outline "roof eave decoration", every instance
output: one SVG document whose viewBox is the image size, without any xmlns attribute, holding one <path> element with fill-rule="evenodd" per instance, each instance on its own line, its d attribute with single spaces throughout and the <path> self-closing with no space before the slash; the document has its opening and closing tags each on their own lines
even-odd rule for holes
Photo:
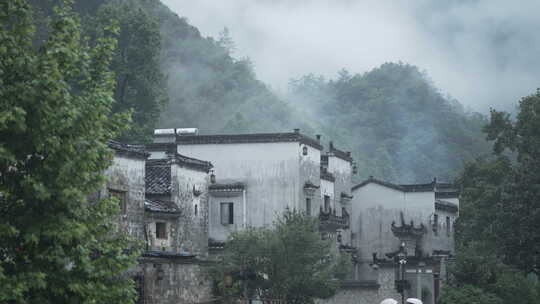
<svg viewBox="0 0 540 304">
<path fill-rule="evenodd" d="M 459 198 L 460 193 L 459 192 L 459 191 L 448 191 L 444 192 L 436 192 L 434 197 L 438 199 Z"/>
<path fill-rule="evenodd" d="M 176 153 L 174 157 L 174 162 L 182 166 L 184 166 L 193 169 L 202 171 L 208 173 L 213 166 L 210 161 L 205 161 L 189 157 Z"/>
<path fill-rule="evenodd" d="M 352 200 L 353 198 L 353 196 L 348 194 L 344 192 L 341 192 L 341 199 L 346 200 Z"/>
<path fill-rule="evenodd" d="M 319 150 L 323 150 L 323 146 L 316 140 L 297 132 L 292 132 L 288 133 L 268 133 L 246 134 L 238 134 L 206 135 L 176 135 L 176 143 L 188 145 L 191 144 L 224 144 L 247 143 L 261 143 L 284 142 L 299 142 L 310 146 Z"/>
<path fill-rule="evenodd" d="M 410 221 L 410 225 L 405 223 L 403 213 L 400 213 L 401 225 L 402 226 L 396 226 L 396 224 L 394 220 L 391 225 L 391 229 L 394 235 L 395 236 L 399 238 L 413 237 L 414 238 L 421 238 L 427 231 L 426 227 L 421 223 L 419 227 L 415 227 L 414 224 L 413 220 Z"/>
<path fill-rule="evenodd" d="M 395 184 L 377 179 L 372 176 L 371 175 L 368 179 L 352 187 L 353 191 L 366 185 L 370 183 L 374 183 L 383 186 L 404 192 L 430 192 L 434 190 L 436 197 L 447 198 L 451 198 L 458 197 L 459 192 L 455 190 L 453 185 L 446 183 L 438 183 L 435 181 L 430 183 L 424 184 Z M 446 191 L 439 191 L 444 190 Z"/>
<path fill-rule="evenodd" d="M 181 213 L 180 209 L 176 206 L 174 202 L 168 201 L 152 200 L 146 199 L 145 202 L 145 212 L 158 213 L 172 215 L 180 215 Z"/>
<path fill-rule="evenodd" d="M 331 182 L 335 182 L 335 178 L 333 174 L 325 170 L 321 170 L 320 177 L 321 179 L 326 180 Z"/>
<path fill-rule="evenodd" d="M 209 193 L 213 195 L 214 196 L 237 196 L 241 194 L 245 189 L 245 184 L 240 182 L 235 182 L 237 183 L 219 183 L 211 184 L 209 187 Z"/>
<path fill-rule="evenodd" d="M 329 156 L 334 156 L 341 159 L 351 163 L 353 162 L 353 158 L 348 153 L 341 150 L 337 149 L 333 147 L 330 147 L 330 151 L 328 153 Z"/>
<path fill-rule="evenodd" d="M 459 207 L 456 204 L 449 202 L 441 200 L 436 200 L 435 203 L 435 209 L 438 210 L 454 213 L 456 213 L 459 211 Z"/>
<path fill-rule="evenodd" d="M 115 141 L 110 140 L 107 144 L 108 144 L 108 147 L 115 151 L 115 154 L 120 155 L 124 155 L 130 157 L 145 159 L 149 157 L 151 155 L 145 149 L 145 147 L 141 145 L 131 145 L 122 143 Z"/>
<path fill-rule="evenodd" d="M 175 252 L 165 251 L 149 250 L 142 253 L 142 257 L 164 258 L 173 259 L 187 259 L 191 260 L 196 258 L 196 255 L 190 253 L 184 252 Z"/>
</svg>

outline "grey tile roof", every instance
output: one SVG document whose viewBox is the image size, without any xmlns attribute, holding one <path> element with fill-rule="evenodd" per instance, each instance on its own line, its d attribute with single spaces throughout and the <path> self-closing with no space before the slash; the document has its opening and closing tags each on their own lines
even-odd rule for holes
<svg viewBox="0 0 540 304">
<path fill-rule="evenodd" d="M 395 184 L 377 179 L 371 176 L 366 180 L 361 183 L 354 186 L 352 188 L 353 191 L 366 185 L 370 183 L 375 183 L 386 187 L 405 192 L 427 192 L 434 191 L 436 195 L 436 198 L 456 198 L 459 196 L 459 192 L 455 186 L 455 185 L 448 183 L 441 183 L 434 181 L 430 183 L 422 184 Z"/>
<path fill-rule="evenodd" d="M 259 143 L 282 142 L 299 142 L 313 147 L 319 150 L 323 149 L 322 145 L 315 139 L 309 137 L 298 132 L 292 132 L 288 133 L 269 133 L 247 134 L 233 134 L 211 135 L 180 135 L 176 136 L 176 143 L 187 145 L 190 144 L 218 144 L 241 143 Z"/>
<path fill-rule="evenodd" d="M 146 159 L 150 154 L 146 151 L 144 146 L 140 145 L 132 145 L 126 144 L 111 140 L 111 141 L 108 142 L 108 147 L 114 150 L 116 154 L 123 155 L 140 158 Z"/>
<path fill-rule="evenodd" d="M 163 213 L 176 214 L 180 214 L 180 210 L 176 205 L 175 203 L 171 201 L 155 200 L 151 200 L 147 198 L 145 201 L 145 211 L 152 212 Z"/>
<path fill-rule="evenodd" d="M 169 194 L 171 191 L 171 170 L 170 163 L 166 162 L 161 162 L 157 165 L 150 164 L 150 166 L 147 162 L 146 170 L 145 183 L 146 189 L 146 193 L 151 194 Z"/>
</svg>

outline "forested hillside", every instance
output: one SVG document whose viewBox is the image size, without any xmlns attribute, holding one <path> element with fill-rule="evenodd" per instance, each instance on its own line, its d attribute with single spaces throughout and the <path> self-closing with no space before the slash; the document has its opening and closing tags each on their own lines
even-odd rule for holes
<svg viewBox="0 0 540 304">
<path fill-rule="evenodd" d="M 133 131 L 125 136 L 124 140 L 139 141 L 149 140 L 150 130 L 155 127 L 198 127 L 202 133 L 240 133 L 286 131 L 297 128 L 311 135 L 321 133 L 325 142 L 332 139 L 338 147 L 351 151 L 359 164 L 359 179 L 372 175 L 396 182 L 425 182 L 436 176 L 451 180 L 464 162 L 488 150 L 480 130 L 485 121 L 480 115 L 466 113 L 457 101 L 443 97 L 424 75 L 411 65 L 388 63 L 367 73 L 352 75 L 342 70 L 337 79 L 327 80 L 310 75 L 291 81 L 291 90 L 286 94 L 277 94 L 257 79 L 251 62 L 247 58 L 238 59 L 233 56 L 234 41 L 225 33 L 218 38 L 206 38 L 184 18 L 178 16 L 157 0 L 89 0 L 77 2 L 75 7 L 82 15 L 90 36 L 99 38 L 99 30 L 112 18 L 120 19 L 121 35 L 114 66 L 117 76 L 117 110 L 134 109 Z M 56 0 L 38 1 L 46 12 Z"/>
<path fill-rule="evenodd" d="M 425 74 L 419 71 L 417 67 L 401 63 L 386 63 L 364 74 L 351 75 L 345 70 L 340 71 L 337 79 L 330 80 L 310 75 L 291 81 L 290 101 L 298 107 L 304 108 L 311 120 L 320 123 L 317 127 L 352 151 L 363 176 L 373 175 L 397 182 L 425 182 L 431 177 L 436 176 L 448 180 L 452 179 L 459 170 L 463 162 L 474 159 L 477 155 L 487 153 L 489 149 L 481 133 L 482 126 L 487 122 L 481 114 L 468 114 L 457 101 L 443 97 L 431 83 Z"/>
</svg>

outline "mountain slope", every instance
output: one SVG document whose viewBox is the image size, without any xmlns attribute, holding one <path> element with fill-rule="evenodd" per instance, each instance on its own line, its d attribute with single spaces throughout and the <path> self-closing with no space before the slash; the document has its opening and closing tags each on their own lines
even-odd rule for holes
<svg viewBox="0 0 540 304">
<path fill-rule="evenodd" d="M 99 4 L 112 2 L 130 5 L 144 11 L 158 25 L 161 38 L 159 69 L 166 77 L 165 92 L 169 102 L 161 111 L 158 127 L 197 127 L 204 133 L 245 133 L 287 131 L 297 127 L 309 135 L 322 134 L 325 142 L 332 139 L 339 148 L 352 151 L 359 168 L 359 179 L 372 175 L 395 182 L 425 182 L 435 176 L 451 180 L 462 167 L 464 162 L 488 151 L 481 129 L 486 120 L 481 115 L 467 113 L 457 101 L 442 96 L 425 75 L 412 65 L 397 63 L 388 63 L 363 74 L 352 75 L 342 70 L 337 79 L 328 80 L 310 75 L 291 81 L 291 91 L 281 97 L 256 78 L 250 59 L 236 59 L 231 54 L 231 38 L 226 36 L 218 38 L 203 37 L 197 29 L 157 0 L 90 0 L 76 6 L 82 14 L 97 15 Z M 59 0 L 46 0 L 53 3 Z"/>
</svg>

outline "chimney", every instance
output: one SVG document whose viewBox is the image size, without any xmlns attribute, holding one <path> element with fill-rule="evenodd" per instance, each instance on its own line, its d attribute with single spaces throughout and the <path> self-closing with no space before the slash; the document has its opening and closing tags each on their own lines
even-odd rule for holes
<svg viewBox="0 0 540 304">
<path fill-rule="evenodd" d="M 351 152 L 350 151 L 346 151 L 346 155 L 349 157 L 351 157 Z"/>
<path fill-rule="evenodd" d="M 295 128 L 294 131 L 294 133 L 299 134 L 300 133 L 300 129 L 299 128 Z"/>
<path fill-rule="evenodd" d="M 317 141 L 320 143 L 321 136 L 322 135 L 318 134 L 316 136 Z"/>
<path fill-rule="evenodd" d="M 334 149 L 333 142 L 334 141 L 330 141 L 329 144 L 329 149 L 332 150 Z"/>
</svg>

